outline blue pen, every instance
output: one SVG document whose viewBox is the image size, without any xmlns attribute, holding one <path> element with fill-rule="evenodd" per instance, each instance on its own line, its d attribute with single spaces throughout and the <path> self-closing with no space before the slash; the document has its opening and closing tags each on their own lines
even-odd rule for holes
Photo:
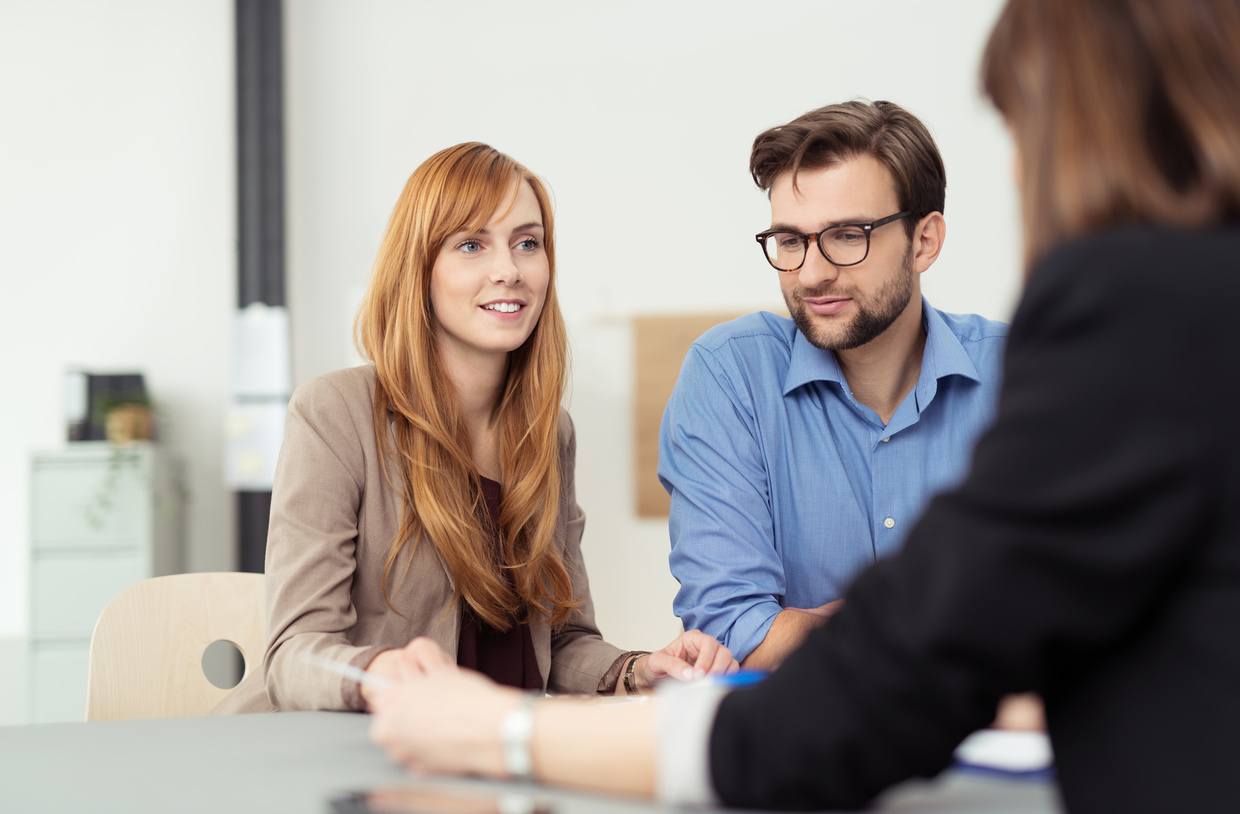
<svg viewBox="0 0 1240 814">
<path fill-rule="evenodd" d="M 767 677 L 769 671 L 754 669 L 743 669 L 732 673 L 710 676 L 713 682 L 731 688 L 745 687 L 758 683 Z"/>
</svg>

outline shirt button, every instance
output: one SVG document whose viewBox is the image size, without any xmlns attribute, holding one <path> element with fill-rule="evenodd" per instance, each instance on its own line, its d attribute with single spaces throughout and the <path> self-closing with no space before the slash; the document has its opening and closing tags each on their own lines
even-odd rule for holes
<svg viewBox="0 0 1240 814">
<path fill-rule="evenodd" d="M 884 436 L 886 437 L 881 438 L 881 442 L 884 443 L 889 443 L 892 437 L 888 436 Z"/>
<path fill-rule="evenodd" d="M 895 525 L 895 520 L 890 517 L 886 517 L 883 522 L 884 527 L 888 529 L 892 529 Z"/>
</svg>

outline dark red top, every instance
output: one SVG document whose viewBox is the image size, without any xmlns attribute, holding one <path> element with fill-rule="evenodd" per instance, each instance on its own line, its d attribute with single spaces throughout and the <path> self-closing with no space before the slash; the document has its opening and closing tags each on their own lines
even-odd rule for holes
<svg viewBox="0 0 1240 814">
<path fill-rule="evenodd" d="M 462 617 L 457 660 L 459 666 L 479 671 L 498 683 L 516 688 L 542 691 L 544 684 L 537 663 L 528 624 L 515 624 L 506 631 L 499 631 L 478 618 L 466 602 L 462 602 Z M 483 496 L 494 527 L 499 528 L 501 488 L 499 483 L 483 477 L 482 482 Z M 498 535 L 493 543 L 499 548 Z"/>
</svg>

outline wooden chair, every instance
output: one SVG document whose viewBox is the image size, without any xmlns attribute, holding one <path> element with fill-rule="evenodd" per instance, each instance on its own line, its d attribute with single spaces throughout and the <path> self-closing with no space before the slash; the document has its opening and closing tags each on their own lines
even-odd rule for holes
<svg viewBox="0 0 1240 814">
<path fill-rule="evenodd" d="M 94 629 L 90 645 L 86 717 L 87 721 L 144 718 L 185 717 L 205 715 L 233 690 L 217 688 L 207 678 L 202 669 L 203 653 L 210 644 L 222 639 L 236 644 L 245 661 L 245 674 L 260 668 L 265 642 L 264 582 L 261 574 L 239 573 L 197 573 L 166 576 L 144 580 L 122 591 L 103 610 Z"/>
</svg>

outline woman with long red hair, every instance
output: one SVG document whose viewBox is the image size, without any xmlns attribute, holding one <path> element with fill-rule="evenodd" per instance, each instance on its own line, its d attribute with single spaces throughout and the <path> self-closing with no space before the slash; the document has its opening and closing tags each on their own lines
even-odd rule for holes
<svg viewBox="0 0 1240 814">
<path fill-rule="evenodd" d="M 504 685 L 539 691 L 624 694 L 648 688 L 659 677 L 735 670 L 729 651 L 701 632 L 689 631 L 654 653 L 623 651 L 603 641 L 595 625 L 580 544 L 585 520 L 574 493 L 575 443 L 572 422 L 561 406 L 567 367 L 566 332 L 555 293 L 554 226 L 548 195 L 539 179 L 509 157 L 482 143 L 464 143 L 434 154 L 411 175 L 394 209 L 356 326 L 358 345 L 373 364 L 337 371 L 302 385 L 293 396 L 275 482 L 266 561 L 269 638 L 262 671 L 247 677 L 221 710 L 363 709 L 368 701 L 359 683 L 315 666 L 329 660 L 393 680 L 441 668 L 469 667 Z"/>
</svg>

